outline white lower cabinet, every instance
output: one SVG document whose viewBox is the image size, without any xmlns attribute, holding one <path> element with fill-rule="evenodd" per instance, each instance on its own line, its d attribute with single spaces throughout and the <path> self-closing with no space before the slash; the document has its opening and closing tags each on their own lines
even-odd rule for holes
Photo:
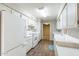
<svg viewBox="0 0 79 59">
<path fill-rule="evenodd" d="M 26 50 L 21 46 L 18 47 L 10 51 L 6 54 L 4 55 L 7 56 L 22 56 L 26 55 Z"/>
<path fill-rule="evenodd" d="M 73 44 L 78 44 L 79 44 L 79 39 L 76 38 L 65 34 L 61 35 L 62 34 L 54 34 L 54 43 L 55 49 L 54 47 L 55 51 L 55 54 L 59 56 L 79 56 L 79 49 L 74 47 L 75 46 Z M 70 44 L 73 43 L 72 46 L 74 46 L 72 47 L 74 48 L 65 46 L 61 43 L 63 45 L 59 45 L 55 42 L 57 41 L 58 42 L 66 42 L 64 44 L 70 43 Z"/>
<path fill-rule="evenodd" d="M 26 56 L 28 51 L 32 48 L 32 37 L 27 37 L 29 38 L 26 38 L 24 43 L 20 44 L 21 45 L 11 50 L 8 51 L 10 52 L 4 52 L 6 53 L 1 55 L 4 56 Z"/>
<path fill-rule="evenodd" d="M 18 47 L 10 51 L 5 54 L 2 55 L 4 56 L 26 56 L 27 52 L 32 48 L 32 38 L 30 37 L 28 38 L 27 38 L 25 42 Z"/>
<path fill-rule="evenodd" d="M 36 32 L 33 36 L 32 43 L 32 48 L 33 48 L 37 45 L 40 40 L 40 36 L 38 32 L 36 35 Z"/>
<path fill-rule="evenodd" d="M 34 41 L 33 42 L 32 48 L 33 48 L 38 44 L 38 40 L 37 39 Z"/>
<path fill-rule="evenodd" d="M 79 56 L 79 49 L 72 48 L 64 47 L 56 46 L 57 50 L 58 56 Z"/>
<path fill-rule="evenodd" d="M 26 54 L 31 48 L 31 46 L 27 45 L 22 45 L 12 50 L 5 54 L 3 55 L 6 56 L 26 56 Z"/>
</svg>

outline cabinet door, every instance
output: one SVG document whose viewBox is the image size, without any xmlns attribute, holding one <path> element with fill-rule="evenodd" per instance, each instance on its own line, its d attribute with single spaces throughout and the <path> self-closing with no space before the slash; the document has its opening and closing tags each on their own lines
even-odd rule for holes
<svg viewBox="0 0 79 59">
<path fill-rule="evenodd" d="M 13 14 L 10 14 L 12 13 L 5 11 L 0 12 L 3 14 L 1 14 L 2 24 L 2 30 L 3 28 L 2 33 L 3 34 L 2 37 L 1 42 L 2 40 L 1 46 L 2 44 L 2 50 L 1 48 L 2 52 L 3 53 L 21 44 L 25 42 L 24 37 L 24 28 L 25 24 L 23 19 L 17 17 Z"/>
<path fill-rule="evenodd" d="M 59 29 L 59 18 L 57 21 L 57 29 Z"/>
<path fill-rule="evenodd" d="M 2 24 L 3 22 L 2 26 L 3 28 L 2 32 L 3 36 L 2 34 L 3 39 L 1 40 L 2 42 L 1 46 L 2 44 L 2 49 L 3 53 L 9 50 L 9 49 L 13 49 L 12 48 L 17 46 L 18 44 L 19 46 L 19 41 L 22 37 L 22 36 L 18 36 L 16 35 L 20 32 L 16 29 L 18 29 L 18 24 L 20 22 L 17 23 L 18 20 L 17 17 L 14 17 L 16 16 L 6 11 L 3 11 L 2 14 Z M 20 39 L 17 38 L 19 37 Z M 19 29 L 20 29 L 20 28 L 19 27 Z"/>
<path fill-rule="evenodd" d="M 57 26 L 58 24 L 57 28 L 59 29 L 62 29 L 62 14 L 61 14 L 58 21 Z"/>
<path fill-rule="evenodd" d="M 3 55 L 5 56 L 25 56 L 26 54 L 26 49 L 28 49 L 22 46 L 20 46 L 10 51 L 6 54 Z"/>
<path fill-rule="evenodd" d="M 32 24 L 34 23 L 32 19 L 29 19 L 28 23 L 29 22 L 28 24 L 30 25 L 34 25 Z"/>
<path fill-rule="evenodd" d="M 69 28 L 77 27 L 76 26 L 76 10 L 77 12 L 76 8 L 77 8 L 75 3 L 73 4 L 71 3 L 67 5 L 67 13 L 68 21 L 67 19 L 68 27 Z"/>
<path fill-rule="evenodd" d="M 62 13 L 62 28 L 67 28 L 67 8 L 66 6 Z"/>
</svg>

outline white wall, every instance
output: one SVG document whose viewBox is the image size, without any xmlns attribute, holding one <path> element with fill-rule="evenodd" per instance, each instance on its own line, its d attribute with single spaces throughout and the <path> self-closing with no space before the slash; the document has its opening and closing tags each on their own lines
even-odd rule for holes
<svg viewBox="0 0 79 59">
<path fill-rule="evenodd" d="M 56 21 L 54 20 L 50 21 L 42 21 L 41 25 L 42 23 L 41 28 L 42 26 L 41 31 L 42 29 L 41 33 L 42 32 L 41 36 L 43 40 L 43 24 L 45 23 L 49 23 L 50 25 L 50 40 L 53 40 L 53 32 L 57 31 L 56 30 Z"/>
</svg>

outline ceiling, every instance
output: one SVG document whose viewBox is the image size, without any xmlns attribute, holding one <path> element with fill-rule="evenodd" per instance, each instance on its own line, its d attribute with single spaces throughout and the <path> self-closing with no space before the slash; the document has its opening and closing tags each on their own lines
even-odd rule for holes
<svg viewBox="0 0 79 59">
<path fill-rule="evenodd" d="M 27 12 L 33 15 L 34 17 L 39 18 L 43 20 L 55 20 L 61 7 L 65 4 L 63 3 L 15 3 L 11 4 L 13 3 L 7 4 L 9 3 L 5 4 L 16 9 L 20 10 L 24 13 L 28 13 Z M 46 7 L 48 11 L 48 16 L 46 17 L 41 16 L 36 10 L 37 8 L 41 8 L 39 7 Z"/>
</svg>

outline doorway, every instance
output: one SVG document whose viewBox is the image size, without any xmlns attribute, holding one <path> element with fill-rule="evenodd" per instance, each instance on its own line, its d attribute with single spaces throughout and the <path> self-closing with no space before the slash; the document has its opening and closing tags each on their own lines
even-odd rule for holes
<svg viewBox="0 0 79 59">
<path fill-rule="evenodd" d="M 43 39 L 46 40 L 50 40 L 50 24 L 43 24 Z"/>
</svg>

